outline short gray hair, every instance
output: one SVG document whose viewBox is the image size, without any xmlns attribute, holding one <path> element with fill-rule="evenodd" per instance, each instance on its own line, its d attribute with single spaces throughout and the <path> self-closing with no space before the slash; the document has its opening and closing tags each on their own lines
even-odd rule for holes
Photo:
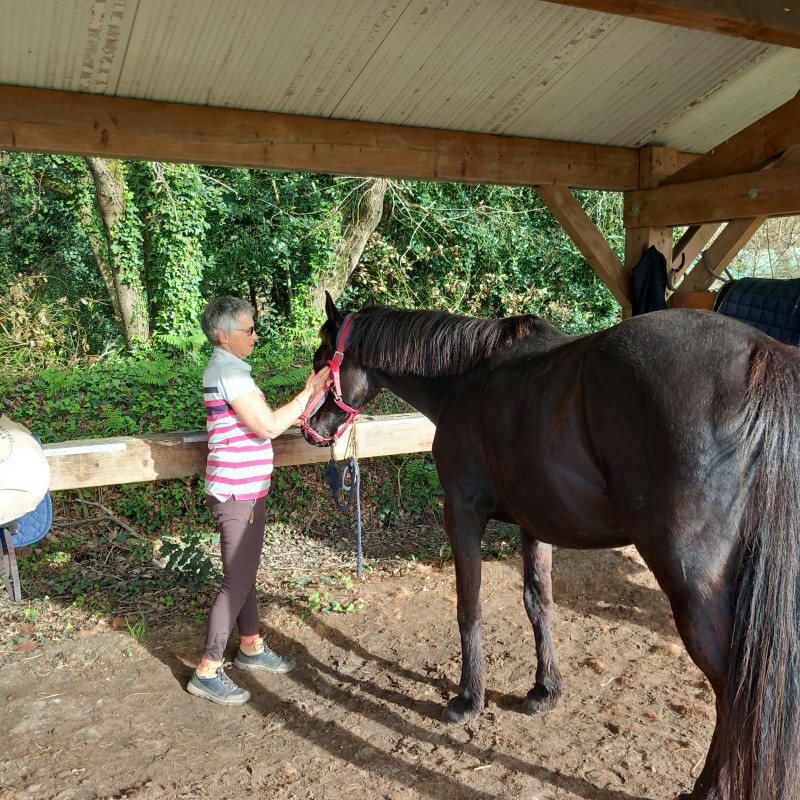
<svg viewBox="0 0 800 800">
<path fill-rule="evenodd" d="M 255 310 L 249 302 L 243 299 L 234 297 L 220 297 L 210 301 L 203 311 L 200 317 L 200 323 L 204 333 L 213 346 L 219 344 L 218 334 L 219 330 L 225 330 L 229 335 L 233 333 L 240 319 L 245 316 L 254 317 Z"/>
</svg>

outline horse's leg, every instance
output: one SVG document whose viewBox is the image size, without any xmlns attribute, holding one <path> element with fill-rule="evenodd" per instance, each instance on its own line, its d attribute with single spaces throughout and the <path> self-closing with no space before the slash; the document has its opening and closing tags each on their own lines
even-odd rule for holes
<svg viewBox="0 0 800 800">
<path fill-rule="evenodd" d="M 464 723 L 478 716 L 484 705 L 485 687 L 485 667 L 481 644 L 482 618 L 480 595 L 481 573 L 481 559 L 480 542 L 485 523 L 478 515 L 463 506 L 456 510 L 445 495 L 444 523 L 453 553 L 456 576 L 457 596 L 457 616 L 461 641 L 462 659 L 462 670 L 458 696 L 451 699 L 441 715 L 444 722 Z"/>
<path fill-rule="evenodd" d="M 521 529 L 521 539 L 524 574 L 524 605 L 534 631 L 537 659 L 536 683 L 528 693 L 524 708 L 529 714 L 545 714 L 554 709 L 561 694 L 562 684 L 552 640 L 552 627 L 553 601 L 551 576 L 552 558 L 552 547 L 537 540 Z"/>
<path fill-rule="evenodd" d="M 728 781 L 721 768 L 726 759 L 720 757 L 726 748 L 730 748 L 733 744 L 726 741 L 723 732 L 729 728 L 725 723 L 726 708 L 724 698 L 725 683 L 732 626 L 732 610 L 729 598 L 723 591 L 711 589 L 711 585 L 693 587 L 693 591 L 684 593 L 679 600 L 672 602 L 676 625 L 689 654 L 695 663 L 708 678 L 716 697 L 716 724 L 703 769 L 694 786 L 692 793 L 686 797 L 692 800 L 731 800 L 727 788 Z"/>
<path fill-rule="evenodd" d="M 732 580 L 723 567 L 715 571 L 707 565 L 715 563 L 724 564 L 727 560 L 725 542 L 719 542 L 722 552 L 709 548 L 703 552 L 684 550 L 681 561 L 670 564 L 659 563 L 660 557 L 648 562 L 670 601 L 677 629 L 691 658 L 708 679 L 716 696 L 717 722 L 703 770 L 695 783 L 692 794 L 680 796 L 686 800 L 736 800 L 729 797 L 727 776 L 722 773 L 721 765 L 726 761 L 722 756 L 731 745 L 725 738 L 726 724 L 725 685 L 733 621 Z"/>
</svg>

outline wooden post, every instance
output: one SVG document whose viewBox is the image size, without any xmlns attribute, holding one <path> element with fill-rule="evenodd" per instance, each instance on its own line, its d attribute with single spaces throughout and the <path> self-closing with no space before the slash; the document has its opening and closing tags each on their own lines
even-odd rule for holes
<svg viewBox="0 0 800 800">
<path fill-rule="evenodd" d="M 628 272 L 632 271 L 646 250 L 653 244 L 664 256 L 668 265 L 672 265 L 673 231 L 672 227 L 645 227 L 643 228 L 626 228 L 625 249 L 625 266 Z M 640 152 L 639 189 L 650 189 L 655 188 L 679 167 L 677 150 L 660 147 L 644 147 Z M 631 316 L 632 308 L 623 306 L 623 317 Z"/>
</svg>

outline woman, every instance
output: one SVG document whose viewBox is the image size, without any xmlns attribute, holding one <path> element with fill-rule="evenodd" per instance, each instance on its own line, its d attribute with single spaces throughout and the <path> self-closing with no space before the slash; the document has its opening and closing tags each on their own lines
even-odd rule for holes
<svg viewBox="0 0 800 800">
<path fill-rule="evenodd" d="M 295 665 L 291 659 L 273 652 L 260 637 L 255 583 L 265 532 L 266 496 L 269 490 L 273 461 L 272 440 L 297 421 L 312 395 L 325 384 L 330 371 L 328 367 L 310 375 L 301 393 L 287 404 L 272 411 L 250 375 L 250 367 L 245 361 L 251 354 L 258 339 L 253 322 L 254 309 L 246 300 L 230 297 L 213 299 L 201 314 L 201 327 L 215 349 L 202 378 L 209 437 L 209 451 L 205 484 L 207 502 L 220 534 L 223 569 L 223 582 L 209 612 L 204 654 L 187 688 L 191 694 L 225 705 L 238 705 L 247 701 L 251 694 L 233 682 L 224 672 L 223 653 L 235 621 L 240 635 L 240 647 L 233 664 L 241 669 L 287 672 Z"/>
</svg>

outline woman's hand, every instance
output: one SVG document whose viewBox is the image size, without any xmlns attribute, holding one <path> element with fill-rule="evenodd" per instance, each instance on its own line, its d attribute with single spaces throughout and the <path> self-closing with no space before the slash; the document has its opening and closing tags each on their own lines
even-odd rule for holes
<svg viewBox="0 0 800 800">
<path fill-rule="evenodd" d="M 309 398 L 325 385 L 329 380 L 331 371 L 330 366 L 325 365 L 319 372 L 312 371 L 307 380 L 304 389 L 310 391 Z"/>
<path fill-rule="evenodd" d="M 296 398 L 302 406 L 304 410 L 313 396 L 322 388 L 326 385 L 330 378 L 330 367 L 327 365 L 317 372 L 312 371 L 308 377 L 304 388 Z"/>
<path fill-rule="evenodd" d="M 300 409 L 300 416 L 304 412 L 312 397 L 330 381 L 330 367 L 326 366 L 317 372 L 312 371 L 306 381 L 304 388 L 295 399 Z M 293 424 L 297 425 L 301 423 L 299 415 Z"/>
</svg>

